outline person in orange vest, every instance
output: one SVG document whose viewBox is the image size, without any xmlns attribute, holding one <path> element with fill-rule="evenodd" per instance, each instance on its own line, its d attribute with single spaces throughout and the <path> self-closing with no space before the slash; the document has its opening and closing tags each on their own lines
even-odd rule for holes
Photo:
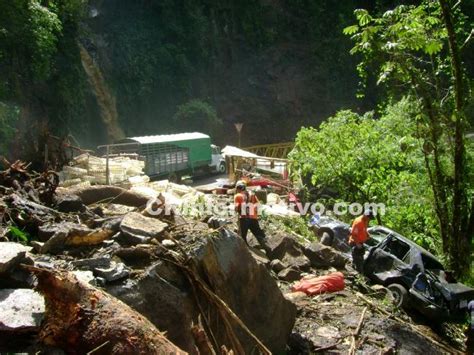
<svg viewBox="0 0 474 355">
<path fill-rule="evenodd" d="M 365 251 L 365 247 L 364 244 L 370 237 L 367 229 L 370 221 L 373 217 L 372 210 L 366 210 L 362 215 L 354 219 L 349 237 L 349 245 L 351 246 L 352 260 L 353 265 L 356 270 L 361 273 L 363 272 L 363 259 Z"/>
<path fill-rule="evenodd" d="M 241 237 L 242 237 L 247 245 L 249 245 L 246 238 L 249 230 L 253 233 L 262 247 L 266 249 L 265 242 L 264 244 L 265 234 L 259 225 L 258 216 L 258 203 L 259 201 L 256 195 L 247 191 L 245 182 L 241 180 L 236 183 L 236 192 L 234 199 L 235 210 L 238 214 L 239 218 L 239 228 Z"/>
</svg>

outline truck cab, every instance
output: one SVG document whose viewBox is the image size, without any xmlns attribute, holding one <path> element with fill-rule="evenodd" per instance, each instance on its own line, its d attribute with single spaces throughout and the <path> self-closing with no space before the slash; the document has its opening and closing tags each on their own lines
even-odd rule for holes
<svg viewBox="0 0 474 355">
<path fill-rule="evenodd" d="M 226 166 L 225 159 L 222 154 L 221 151 L 221 147 L 211 144 L 211 164 L 208 166 L 212 169 L 210 170 L 220 173 L 225 173 L 226 171 Z"/>
</svg>

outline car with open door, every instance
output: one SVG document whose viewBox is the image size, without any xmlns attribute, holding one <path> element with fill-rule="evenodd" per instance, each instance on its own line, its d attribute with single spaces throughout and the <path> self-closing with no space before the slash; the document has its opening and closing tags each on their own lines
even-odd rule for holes
<svg viewBox="0 0 474 355">
<path fill-rule="evenodd" d="M 429 318 L 437 320 L 463 321 L 465 317 L 469 301 L 474 299 L 474 289 L 456 282 L 444 268 L 441 262 L 432 254 L 405 237 L 386 227 L 376 226 L 369 229 L 370 234 L 379 237 L 384 237 L 382 241 L 370 249 L 364 261 L 364 274 L 374 282 L 383 285 L 389 289 L 394 297 L 395 304 L 400 307 L 413 308 Z"/>
</svg>

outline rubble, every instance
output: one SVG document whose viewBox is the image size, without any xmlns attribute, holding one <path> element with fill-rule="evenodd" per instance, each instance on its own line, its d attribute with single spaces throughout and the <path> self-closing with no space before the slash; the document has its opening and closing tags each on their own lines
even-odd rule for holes
<svg viewBox="0 0 474 355">
<path fill-rule="evenodd" d="M 118 280 L 128 277 L 130 273 L 127 267 L 122 263 L 118 263 L 112 262 L 109 268 L 96 268 L 94 269 L 94 273 L 98 276 L 104 279 L 108 282 L 112 282 Z"/>
<path fill-rule="evenodd" d="M 313 242 L 306 246 L 303 250 L 304 255 L 310 260 L 312 266 L 318 268 L 323 268 L 334 267 L 337 269 L 342 269 L 348 261 L 348 257 L 344 255 L 340 252 L 328 246 L 322 244 L 318 242 Z"/>
<path fill-rule="evenodd" d="M 278 272 L 278 278 L 284 281 L 291 282 L 300 279 L 301 275 L 301 273 L 297 270 L 291 267 L 288 267 Z"/>
<path fill-rule="evenodd" d="M 194 245 L 189 255 L 199 273 L 199 277 L 206 280 L 217 296 L 221 298 L 246 325 L 253 334 L 272 351 L 276 353 L 284 351 L 287 338 L 291 330 L 295 315 L 295 307 L 286 301 L 274 281 L 263 266 L 256 263 L 241 238 L 233 233 L 224 230 L 217 236 L 203 240 L 197 239 L 193 244 L 190 240 L 186 241 Z M 220 314 L 205 298 L 196 304 L 196 295 L 193 295 L 193 286 L 181 267 L 160 260 L 150 266 L 139 280 L 126 280 L 121 284 L 115 284 L 105 287 L 108 291 L 146 316 L 160 329 L 166 330 L 169 338 L 184 350 L 192 352 L 194 341 L 190 325 L 197 320 L 202 308 L 210 310 L 209 325 L 212 333 L 219 344 L 224 344 L 229 348 L 233 348 L 229 334 L 222 327 L 222 321 L 217 320 Z M 238 340 L 245 353 L 249 353 L 256 344 L 253 340 L 239 330 L 240 326 L 233 324 Z M 206 314 L 201 316 L 208 318 Z"/>
<path fill-rule="evenodd" d="M 311 263 L 309 259 L 304 254 L 302 246 L 291 236 L 279 233 L 268 237 L 266 243 L 268 249 L 267 253 L 271 259 L 278 259 L 285 265 L 299 271 L 305 271 L 309 270 Z M 294 276 L 294 271 L 290 273 Z"/>
<path fill-rule="evenodd" d="M 53 346 L 55 351 L 83 353 L 198 353 L 272 353 L 306 354 L 327 350 L 337 353 L 349 353 L 354 330 L 358 325 L 363 308 L 368 307 L 359 343 L 359 351 L 374 353 L 385 351 L 414 351 L 421 347 L 435 354 L 457 351 L 432 333 L 417 332 L 408 317 L 394 315 L 385 289 L 365 287 L 354 274 L 345 270 L 346 256 L 331 248 L 282 230 L 267 233 L 265 252 L 250 240 L 250 248 L 232 230 L 236 228 L 234 219 L 199 215 L 197 208 L 187 212 L 180 208 L 186 204 L 227 201 L 232 210 L 232 195 L 205 195 L 189 187 L 164 181 L 151 183 L 143 179 L 132 179 L 133 188 L 79 185 L 55 189 L 53 174 L 48 185 L 40 175 L 31 175 L 21 164 L 0 175 L 0 237 L 13 238 L 10 227 L 18 228 L 29 246 L 8 242 L 0 243 L 0 308 L 4 293 L 24 292 L 34 295 L 34 285 L 45 296 L 46 304 L 44 323 L 5 330 L 21 342 L 13 347 L 0 341 L 0 351 L 35 353 L 43 347 Z M 335 268 L 342 272 L 346 281 L 345 291 L 310 296 L 302 292 L 289 292 L 294 283 L 304 275 L 323 276 Z M 151 195 L 161 204 L 178 206 L 172 216 L 151 216 L 144 210 Z M 278 208 L 287 209 L 277 194 L 267 194 L 267 202 L 281 204 Z M 38 322 L 42 317 L 42 310 L 28 313 Z M 364 289 L 370 301 L 363 301 L 358 292 Z M 12 319 L 20 321 L 21 317 L 13 312 Z M 29 334 L 27 339 L 20 335 L 25 331 Z"/>
<path fill-rule="evenodd" d="M 26 254 L 32 250 L 32 248 L 18 243 L 10 242 L 2 242 L 0 249 L 0 274 L 3 274 L 15 268 L 19 263 L 24 262 L 26 258 Z"/>
<path fill-rule="evenodd" d="M 30 289 L 0 289 L 0 335 L 7 336 L 9 332 L 13 334 L 20 332 L 34 331 L 38 331 L 42 320 L 45 309 L 44 299 L 40 294 Z"/>
<path fill-rule="evenodd" d="M 141 237 L 147 240 L 146 238 L 155 238 L 160 239 L 168 224 L 163 222 L 158 219 L 144 216 L 138 213 L 134 212 L 129 212 L 122 220 L 120 226 L 120 230 L 125 234 L 129 236 L 136 237 Z"/>
</svg>

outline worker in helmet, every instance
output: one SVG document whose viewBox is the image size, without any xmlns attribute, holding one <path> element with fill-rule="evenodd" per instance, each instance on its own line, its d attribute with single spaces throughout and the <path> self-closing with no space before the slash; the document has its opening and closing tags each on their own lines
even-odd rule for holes
<svg viewBox="0 0 474 355">
<path fill-rule="evenodd" d="M 248 243 L 246 237 L 249 229 L 257 239 L 260 245 L 265 249 L 266 247 L 264 243 L 265 235 L 259 224 L 258 217 L 258 204 L 259 200 L 255 194 L 251 193 L 247 190 L 245 181 L 240 180 L 236 184 L 236 193 L 234 197 L 235 210 L 239 217 L 239 224 L 240 234 L 248 246 Z"/>
<path fill-rule="evenodd" d="M 352 249 L 352 262 L 354 267 L 358 272 L 363 273 L 363 259 L 365 251 L 364 243 L 370 238 L 368 231 L 367 231 L 370 220 L 373 218 L 373 214 L 371 210 L 366 210 L 362 215 L 354 219 L 349 237 L 349 244 Z"/>
</svg>

